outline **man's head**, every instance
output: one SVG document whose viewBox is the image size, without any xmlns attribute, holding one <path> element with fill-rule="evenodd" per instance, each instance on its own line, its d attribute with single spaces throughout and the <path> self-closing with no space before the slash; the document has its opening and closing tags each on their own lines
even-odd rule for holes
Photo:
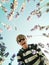
<svg viewBox="0 0 49 65">
<path fill-rule="evenodd" d="M 17 43 L 21 45 L 22 47 L 26 47 L 27 45 L 26 39 L 27 40 L 25 35 L 21 34 L 19 34 L 16 39 Z"/>
<path fill-rule="evenodd" d="M 21 42 L 21 40 L 25 40 L 26 38 L 26 36 L 22 34 L 19 34 L 16 39 L 17 43 Z"/>
</svg>

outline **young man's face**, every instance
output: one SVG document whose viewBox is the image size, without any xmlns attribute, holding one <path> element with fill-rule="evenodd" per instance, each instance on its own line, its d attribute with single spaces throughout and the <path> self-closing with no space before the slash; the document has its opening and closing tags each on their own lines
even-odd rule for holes
<svg viewBox="0 0 49 65">
<path fill-rule="evenodd" d="M 24 38 L 19 40 L 19 44 L 23 47 L 25 47 L 27 44 L 27 39 Z"/>
</svg>

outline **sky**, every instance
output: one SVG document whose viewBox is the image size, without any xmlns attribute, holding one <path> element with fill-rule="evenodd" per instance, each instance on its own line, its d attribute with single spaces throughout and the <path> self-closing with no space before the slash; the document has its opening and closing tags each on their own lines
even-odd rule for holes
<svg viewBox="0 0 49 65">
<path fill-rule="evenodd" d="M 38 43 L 36 44 L 40 43 L 43 43 L 45 45 L 44 49 L 41 48 L 42 51 L 44 52 L 48 59 L 49 59 L 48 56 L 49 58 L 49 53 L 45 53 L 43 50 L 45 49 L 49 52 L 49 48 L 47 47 L 47 43 L 49 43 L 49 10 L 48 11 L 47 13 L 47 8 L 48 10 L 49 8 L 49 4 L 47 7 L 47 3 L 49 3 L 49 0 L 0 0 L 0 33 L 3 38 L 4 39 L 0 40 L 0 42 L 4 42 L 7 48 L 6 47 L 6 51 L 10 52 L 9 53 L 9 55 L 2 64 L 3 65 L 8 65 L 10 61 L 11 56 L 14 54 L 18 55 L 17 54 L 18 52 L 21 47 L 21 46 L 17 44 L 16 39 L 17 35 L 22 34 L 24 34 L 27 38 L 27 43 L 29 44 L 34 43 Z M 17 65 L 18 64 L 17 59 L 17 55 L 14 59 L 14 62 L 13 60 L 12 65 Z M 15 6 L 14 11 L 13 10 L 13 8 L 11 8 L 12 4 L 11 3 L 15 2 L 13 1 L 18 1 L 15 3 L 17 4 L 13 6 Z M 42 26 L 46 26 L 44 28 L 40 30 L 40 26 L 41 28 Z M 37 25 L 38 28 L 36 30 L 35 26 Z M 43 33 L 47 34 L 44 36 Z M 22 9 L 23 6 L 23 11 Z M 6 13 L 5 11 L 6 8 Z M 9 13 L 11 13 L 12 11 L 12 14 Z M 34 30 L 31 29 L 33 29 L 34 27 Z M 48 28 L 47 30 L 45 29 Z M 32 11 L 32 15 L 31 13 Z"/>
</svg>

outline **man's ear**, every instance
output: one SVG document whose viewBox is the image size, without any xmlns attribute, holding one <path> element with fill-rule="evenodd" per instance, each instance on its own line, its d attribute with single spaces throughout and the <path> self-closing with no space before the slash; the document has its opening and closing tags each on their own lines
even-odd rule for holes
<svg viewBox="0 0 49 65">
<path fill-rule="evenodd" d="M 19 44 L 20 46 L 20 43 Z"/>
</svg>

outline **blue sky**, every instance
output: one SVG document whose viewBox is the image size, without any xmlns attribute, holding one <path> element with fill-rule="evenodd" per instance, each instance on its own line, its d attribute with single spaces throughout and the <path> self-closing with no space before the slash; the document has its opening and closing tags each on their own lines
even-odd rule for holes
<svg viewBox="0 0 49 65">
<path fill-rule="evenodd" d="M 14 1 L 13 0 L 9 0 L 8 4 L 7 2 L 3 3 L 2 1 L 2 5 L 6 7 L 8 11 L 7 13 L 4 12 L 0 6 L 0 23 L 1 21 L 0 25 L 0 29 L 4 30 L 2 31 L 4 32 L 0 32 L 1 36 L 3 36 L 3 40 L 0 40 L 1 41 L 3 41 L 7 47 L 7 50 L 5 50 L 9 52 L 9 56 L 7 57 L 3 63 L 3 65 L 8 65 L 9 61 L 10 63 L 10 56 L 11 58 L 12 54 L 15 54 L 13 53 L 17 54 L 18 50 L 22 47 L 18 45 L 16 41 L 16 36 L 19 34 L 23 34 L 27 36 L 28 35 L 32 35 L 32 38 L 27 38 L 28 42 L 27 40 L 28 44 L 32 43 L 36 43 L 40 42 L 45 44 L 49 42 L 49 38 L 43 36 L 42 33 L 47 33 L 48 35 L 49 31 L 48 29 L 47 32 L 44 28 L 44 30 L 37 30 L 39 29 L 32 31 L 29 30 L 32 29 L 34 26 L 39 24 L 41 26 L 45 26 L 49 25 L 49 12 L 47 13 L 45 12 L 48 7 L 49 9 L 49 7 L 44 6 L 41 10 L 42 12 L 41 18 L 40 16 L 38 19 L 37 15 L 30 15 L 31 11 L 32 11 L 38 8 L 37 6 L 36 8 L 36 5 L 39 1 L 40 3 L 40 8 L 41 7 L 47 3 L 48 1 L 49 3 L 49 0 L 42 0 L 41 3 L 40 0 L 36 1 L 38 0 L 33 1 L 35 0 L 30 0 L 28 3 L 27 0 L 25 0 L 25 1 L 26 3 L 26 6 L 23 12 L 20 12 L 21 7 L 23 3 L 24 2 L 24 0 L 18 0 L 18 6 L 16 10 L 15 9 L 14 14 L 12 20 L 8 20 L 7 16 L 11 11 L 10 7 L 10 3 Z M 10 26 L 11 26 L 12 29 L 9 31 L 10 30 L 6 30 L 8 29 L 1 24 L 2 23 L 4 23 Z M 17 57 L 15 57 L 15 59 L 12 64 L 13 65 L 17 65 Z M 16 12 L 19 12 L 20 15 L 16 18 L 15 19 Z M 28 15 L 29 16 L 31 16 L 30 20 L 27 20 Z M 15 26 L 16 28 L 18 30 L 15 30 Z M 45 55 L 48 57 L 48 54 Z M 1 0 L 0 3 L 1 5 Z"/>
</svg>

